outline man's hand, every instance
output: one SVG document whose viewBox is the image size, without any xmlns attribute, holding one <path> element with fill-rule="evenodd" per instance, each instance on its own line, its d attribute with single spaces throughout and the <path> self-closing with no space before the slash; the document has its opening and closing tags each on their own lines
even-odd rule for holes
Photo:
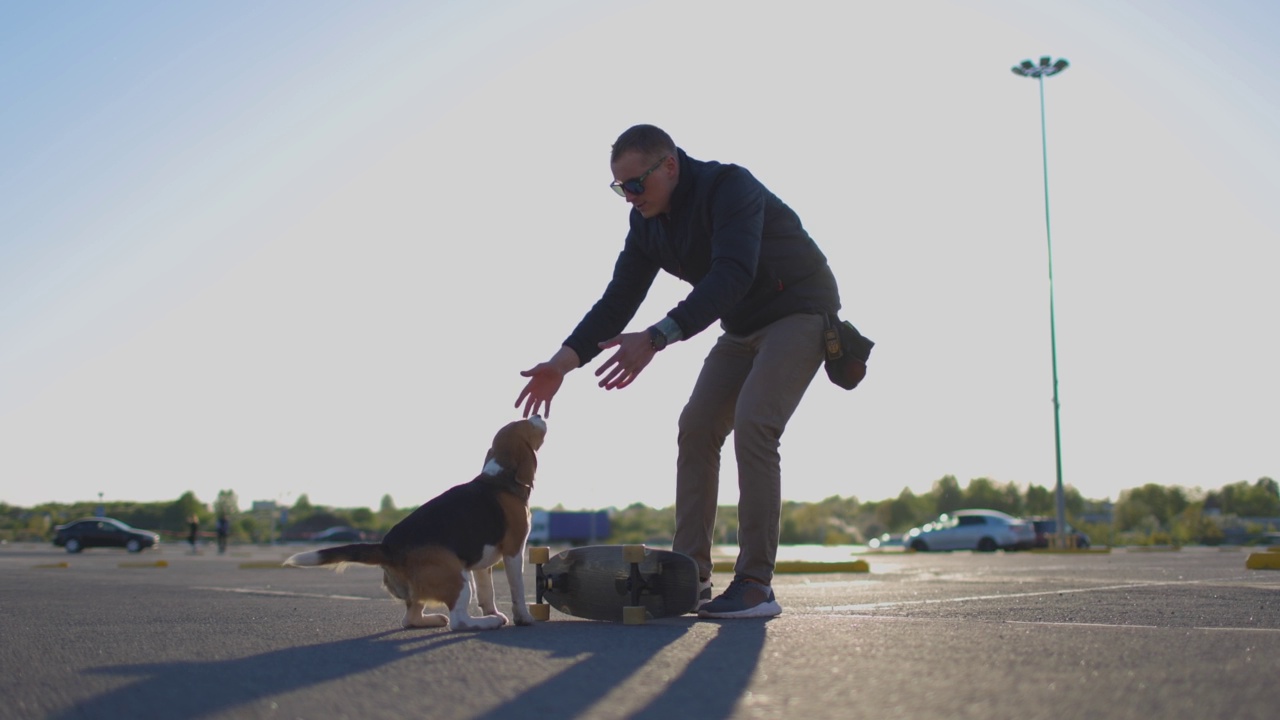
<svg viewBox="0 0 1280 720">
<path fill-rule="evenodd" d="M 599 386 L 608 390 L 624 388 L 631 384 L 651 361 L 656 353 L 650 341 L 647 331 L 632 333 L 625 333 L 599 344 L 601 349 L 617 347 L 617 351 L 594 372 L 597 377 L 605 376 L 598 382 Z"/>
<path fill-rule="evenodd" d="M 521 375 L 530 379 L 520 394 L 515 404 L 517 408 L 524 402 L 523 417 L 527 418 L 534 413 L 549 419 L 551 401 L 563 382 L 564 375 L 552 363 L 541 363 L 529 370 L 521 371 Z"/>
<path fill-rule="evenodd" d="M 534 413 L 549 418 L 551 401 L 560 388 L 566 374 L 579 365 L 578 355 L 568 347 L 562 347 L 549 361 L 541 363 L 526 371 L 521 371 L 520 376 L 531 378 L 519 395 L 515 404 L 517 408 L 524 403 L 523 417 L 527 418 Z"/>
</svg>

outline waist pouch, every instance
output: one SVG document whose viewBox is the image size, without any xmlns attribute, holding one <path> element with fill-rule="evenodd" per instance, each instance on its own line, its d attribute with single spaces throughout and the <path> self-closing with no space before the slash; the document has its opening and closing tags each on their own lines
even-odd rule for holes
<svg viewBox="0 0 1280 720">
<path fill-rule="evenodd" d="M 848 320 L 840 320 L 834 313 L 825 316 L 824 342 L 826 354 L 824 363 L 826 374 L 832 383 L 847 390 L 853 390 L 865 377 L 870 353 L 875 344 L 872 340 L 863 336 Z"/>
</svg>

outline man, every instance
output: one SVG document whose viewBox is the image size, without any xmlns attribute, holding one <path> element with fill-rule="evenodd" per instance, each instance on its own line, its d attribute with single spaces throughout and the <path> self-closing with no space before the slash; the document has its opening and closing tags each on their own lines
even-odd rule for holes
<svg viewBox="0 0 1280 720">
<path fill-rule="evenodd" d="M 229 531 L 229 521 L 226 515 L 219 515 L 215 525 L 218 550 L 218 554 L 225 554 L 227 547 Z"/>
<path fill-rule="evenodd" d="M 192 554 L 198 553 L 197 544 L 199 525 L 199 519 L 197 515 L 193 514 L 188 517 L 188 542 L 190 546 Z"/>
<path fill-rule="evenodd" d="M 611 149 L 612 188 L 632 205 L 629 231 L 605 292 L 550 360 L 520 374 L 530 379 L 515 403 L 525 411 L 549 416 L 551 402 L 566 375 L 611 347 L 615 352 L 595 371 L 604 389 L 626 388 L 668 344 L 692 337 L 719 319 L 723 332 L 708 355 L 678 424 L 678 442 L 675 550 L 695 558 L 702 578 L 699 616 L 716 618 L 773 617 L 782 611 L 770 587 L 777 554 L 781 508 L 780 436 L 824 358 L 823 336 L 825 317 L 840 308 L 837 284 L 822 252 L 808 235 L 796 214 L 742 167 L 692 159 L 658 127 L 640 124 L 623 132 Z M 721 447 L 732 430 L 739 473 L 739 551 L 733 580 L 722 594 L 711 600 L 712 543 L 717 507 Z M 624 333 L 661 268 L 693 285 L 689 295 L 645 331 Z"/>
</svg>

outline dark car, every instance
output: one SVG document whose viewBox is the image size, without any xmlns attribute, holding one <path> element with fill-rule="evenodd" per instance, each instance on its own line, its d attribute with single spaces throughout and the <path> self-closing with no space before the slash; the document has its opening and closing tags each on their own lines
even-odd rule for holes
<svg viewBox="0 0 1280 720">
<path fill-rule="evenodd" d="M 1048 548 L 1051 543 L 1051 537 L 1056 534 L 1056 520 L 1052 518 L 1037 517 L 1027 519 L 1033 526 L 1035 533 L 1034 548 Z M 1068 536 L 1074 536 L 1074 547 L 1083 549 L 1090 547 L 1090 541 L 1088 535 L 1075 529 L 1068 523 L 1066 527 Z"/>
<path fill-rule="evenodd" d="M 308 539 L 313 542 L 362 542 L 366 540 L 367 536 L 364 532 L 357 529 L 345 526 L 335 526 L 320 532 L 314 533 Z"/>
<path fill-rule="evenodd" d="M 64 547 L 68 553 L 77 553 L 86 548 L 101 547 L 120 547 L 134 553 L 156 546 L 159 542 L 159 536 L 154 532 L 136 529 L 123 522 L 112 518 L 101 517 L 82 519 L 55 527 L 54 546 Z"/>
</svg>

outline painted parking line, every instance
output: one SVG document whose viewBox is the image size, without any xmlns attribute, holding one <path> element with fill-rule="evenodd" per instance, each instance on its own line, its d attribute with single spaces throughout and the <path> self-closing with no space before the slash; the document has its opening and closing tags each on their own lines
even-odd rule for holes
<svg viewBox="0 0 1280 720">
<path fill-rule="evenodd" d="M 1024 621 L 1008 620 L 1003 622 L 1009 624 L 1043 626 L 1054 627 L 1087 627 L 1111 629 L 1123 628 L 1126 629 L 1160 629 L 1159 626 L 1151 625 L 1125 624 L 1103 623 L 1077 622 L 1031 621 Z"/>
<path fill-rule="evenodd" d="M 1212 631 L 1235 632 L 1253 632 L 1276 633 L 1280 633 L 1280 629 L 1274 628 L 1251 628 L 1241 627 L 1237 628 L 1229 627 L 1194 627 L 1193 630 Z"/>
<path fill-rule="evenodd" d="M 851 573 L 864 573 L 869 572 L 869 565 L 865 560 L 843 561 L 839 562 L 825 561 L 792 561 L 783 560 L 775 562 L 774 574 Z M 735 561 L 721 561 L 713 562 L 713 573 L 726 573 L 733 572 L 735 568 Z"/>
<path fill-rule="evenodd" d="M 1178 585 L 1203 584 L 1199 581 L 1171 581 L 1166 582 L 1134 583 L 1084 588 L 1073 588 L 1021 593 L 999 594 L 918 600 L 897 601 L 836 606 L 823 609 L 830 612 L 851 612 L 932 604 L 1016 599 L 1033 597 L 1132 589 Z"/>
<path fill-rule="evenodd" d="M 1011 625 L 1041 625 L 1056 626 L 1056 628 L 1105 628 L 1109 630 L 1121 629 L 1160 630 L 1181 629 L 1158 625 L 1119 625 L 1112 623 L 1048 623 L 1048 621 L 1026 620 L 1004 620 Z M 1207 633 L 1280 633 L 1280 628 L 1207 628 L 1207 626 L 1198 626 L 1192 630 L 1200 630 Z"/>
<path fill-rule="evenodd" d="M 242 594 L 293 597 L 345 600 L 369 600 L 374 599 L 366 597 L 329 594 L 307 593 L 250 588 L 236 588 L 195 586 L 191 589 Z"/>
<path fill-rule="evenodd" d="M 1169 630 L 1182 631 L 1191 630 L 1207 632 L 1280 634 L 1280 628 L 1265 628 L 1196 626 L 1189 628 L 1174 626 L 1161 626 L 1142 624 L 1123 624 L 1080 622 L 999 620 L 972 620 L 972 622 L 983 623 L 1034 626 L 1077 629 L 1090 628 L 1110 630 Z M 842 613 L 838 614 L 818 613 L 802 613 L 806 616 L 819 617 L 831 620 L 851 620 L 893 623 L 935 623 L 943 620 L 935 618 Z"/>
</svg>

